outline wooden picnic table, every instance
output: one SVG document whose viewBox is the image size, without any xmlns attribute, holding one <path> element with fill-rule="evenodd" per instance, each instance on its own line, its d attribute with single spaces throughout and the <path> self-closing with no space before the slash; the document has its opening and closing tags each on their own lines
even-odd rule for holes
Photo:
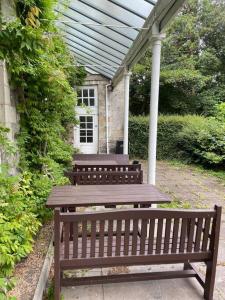
<svg viewBox="0 0 225 300">
<path fill-rule="evenodd" d="M 99 163 L 99 161 L 116 161 L 118 165 L 119 164 L 129 164 L 129 157 L 128 155 L 120 154 L 74 154 L 73 159 L 73 160 L 76 164 L 79 161 L 86 161 L 87 164 L 87 161 L 94 161 L 97 163 Z"/>
<path fill-rule="evenodd" d="M 47 201 L 46 205 L 48 208 L 65 207 L 83 207 L 94 206 L 127 205 L 146 205 L 167 203 L 171 202 L 169 197 L 165 194 L 159 191 L 155 186 L 147 184 L 128 184 L 124 185 L 122 184 L 120 185 L 88 185 L 72 186 L 70 185 L 53 187 L 52 191 Z"/>
<path fill-rule="evenodd" d="M 85 160 L 87 161 L 83 160 L 85 161 L 74 161 L 73 164 L 79 166 L 84 166 L 88 165 L 92 166 L 111 165 L 119 165 L 119 163 L 115 160 Z"/>
</svg>

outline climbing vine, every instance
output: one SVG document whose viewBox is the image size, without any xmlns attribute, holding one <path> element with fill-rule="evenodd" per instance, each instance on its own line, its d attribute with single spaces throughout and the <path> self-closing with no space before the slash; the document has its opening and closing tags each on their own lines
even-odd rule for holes
<svg viewBox="0 0 225 300">
<path fill-rule="evenodd" d="M 20 115 L 20 131 L 17 138 L 20 159 L 18 166 L 20 173 L 16 176 L 9 176 L 7 166 L 4 172 L 0 173 L 1 190 L 0 209 L 0 218 L 1 228 L 6 228 L 0 231 L 0 299 L 8 299 L 7 292 L 12 286 L 8 278 L 12 273 L 13 267 L 17 261 L 28 254 L 32 246 L 33 236 L 37 231 L 41 222 L 50 214 L 45 208 L 45 201 L 53 184 L 63 184 L 67 181 L 63 176 L 64 169 L 71 161 L 73 150 L 72 146 L 68 142 L 71 129 L 76 123 L 75 109 L 76 103 L 76 94 L 73 86 L 81 85 L 86 73 L 84 69 L 76 67 L 74 60 L 67 48 L 58 29 L 55 24 L 56 16 L 54 12 L 54 1 L 44 0 L 17 0 L 15 3 L 17 16 L 10 21 L 6 20 L 1 15 L 0 48 L 0 60 L 5 60 L 10 78 L 10 83 L 17 96 L 18 104 L 17 109 Z M 4 149 L 8 149 L 7 134 L 6 129 L 1 128 L 0 143 Z M 10 213 L 14 207 L 14 214 Z M 17 220 L 20 219 L 19 226 Z"/>
<path fill-rule="evenodd" d="M 76 96 L 74 92 L 73 86 L 81 84 L 85 74 L 85 70 L 74 67 L 74 61 L 65 45 L 60 34 L 54 24 L 53 12 L 53 6 L 46 0 L 21 0 L 16 2 L 18 18 L 10 23 L 2 23 L 2 30 L 0 34 L 0 58 L 5 58 L 11 77 L 12 84 L 15 89 L 19 99 L 18 112 L 19 110 L 21 121 L 21 130 L 18 141 L 19 141 L 21 160 L 20 167 L 25 167 L 33 171 L 37 171 L 50 173 L 57 170 L 57 166 L 68 162 L 71 158 L 72 150 L 71 146 L 67 143 L 69 128 L 76 122 L 74 110 L 76 102 Z"/>
</svg>

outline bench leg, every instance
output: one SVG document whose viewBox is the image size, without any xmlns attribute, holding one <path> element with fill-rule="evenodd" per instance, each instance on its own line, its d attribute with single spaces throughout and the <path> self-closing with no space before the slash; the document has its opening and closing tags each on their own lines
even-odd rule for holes
<svg viewBox="0 0 225 300">
<path fill-rule="evenodd" d="M 60 289 L 61 291 L 60 284 L 60 278 L 61 280 L 60 270 L 58 266 L 56 265 L 58 264 L 55 264 L 54 269 L 54 300 L 60 300 Z"/>
<path fill-rule="evenodd" d="M 54 262 L 54 300 L 60 300 L 61 296 L 60 298 L 61 282 L 61 274 L 60 270 L 59 259 L 55 259 Z"/>
<path fill-rule="evenodd" d="M 215 280 L 216 270 L 216 263 L 212 262 L 214 261 L 210 261 L 206 263 L 206 275 L 205 284 L 204 295 L 204 299 L 209 300 L 213 300 L 213 293 Z"/>
<path fill-rule="evenodd" d="M 190 264 L 188 263 L 184 263 L 183 270 L 187 270 L 191 269 Z"/>
</svg>

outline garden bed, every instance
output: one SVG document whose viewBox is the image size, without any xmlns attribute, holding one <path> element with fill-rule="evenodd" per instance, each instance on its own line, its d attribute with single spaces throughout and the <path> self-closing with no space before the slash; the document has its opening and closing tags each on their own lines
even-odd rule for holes
<svg viewBox="0 0 225 300">
<path fill-rule="evenodd" d="M 53 232 L 53 223 L 50 221 L 44 224 L 36 238 L 34 243 L 33 250 L 28 257 L 17 264 L 15 270 L 14 275 L 16 279 L 16 285 L 10 293 L 11 296 L 15 296 L 17 300 L 29 300 L 33 298 L 42 268 Z"/>
</svg>

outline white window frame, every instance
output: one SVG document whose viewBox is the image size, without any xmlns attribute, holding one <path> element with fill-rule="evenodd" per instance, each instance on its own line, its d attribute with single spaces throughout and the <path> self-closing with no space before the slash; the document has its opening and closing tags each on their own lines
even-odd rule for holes
<svg viewBox="0 0 225 300">
<path fill-rule="evenodd" d="M 82 122 L 80 120 L 80 125 L 81 123 L 85 124 L 85 128 L 83 128 L 79 127 L 80 143 L 81 144 L 89 144 L 94 142 L 94 116 L 92 115 L 80 115 L 79 118 L 80 119 L 81 117 L 86 119 L 84 120 L 86 121 Z M 92 135 L 89 136 L 88 133 L 88 131 L 92 131 Z M 81 135 L 81 131 L 85 131 L 85 135 Z M 92 124 L 92 127 L 90 128 L 88 128 L 88 124 Z M 85 138 L 85 142 L 83 142 L 82 143 L 81 138 Z M 88 137 L 89 139 L 91 136 L 92 140 L 93 141 L 88 141 Z M 89 119 L 87 118 L 91 118 L 92 120 L 91 122 L 87 120 Z"/>
<path fill-rule="evenodd" d="M 97 87 L 95 86 L 79 86 L 77 90 L 77 97 L 78 101 L 77 106 L 80 107 L 86 107 L 93 108 L 97 107 L 98 103 L 97 102 Z M 94 105 L 90 105 L 90 102 L 93 98 L 94 100 Z M 90 93 L 91 89 L 92 90 L 94 91 L 94 95 L 92 96 Z M 87 96 L 84 96 L 84 91 L 87 90 Z M 81 101 L 81 105 L 79 105 L 80 99 Z M 81 94 L 81 96 L 79 96 L 79 91 Z M 87 100 L 87 104 L 86 105 L 85 100 Z"/>
</svg>

